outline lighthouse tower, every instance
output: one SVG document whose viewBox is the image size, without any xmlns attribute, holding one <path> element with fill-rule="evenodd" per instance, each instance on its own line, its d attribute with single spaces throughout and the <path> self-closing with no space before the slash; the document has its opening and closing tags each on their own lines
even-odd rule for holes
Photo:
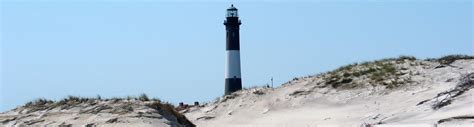
<svg viewBox="0 0 474 127">
<path fill-rule="evenodd" d="M 232 5 L 227 9 L 226 20 L 225 19 L 224 24 L 226 27 L 226 56 L 225 81 L 225 95 L 231 94 L 231 93 L 242 89 L 241 71 L 240 60 L 240 46 L 239 31 L 239 27 L 241 23 L 238 17 L 238 10 Z"/>
</svg>

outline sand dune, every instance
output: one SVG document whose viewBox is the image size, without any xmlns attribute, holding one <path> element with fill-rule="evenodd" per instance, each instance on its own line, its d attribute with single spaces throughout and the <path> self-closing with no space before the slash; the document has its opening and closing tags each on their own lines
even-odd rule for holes
<svg viewBox="0 0 474 127">
<path fill-rule="evenodd" d="M 33 102 L 4 113 L 0 114 L 0 126 L 16 126 L 20 127 L 25 126 L 48 126 L 55 127 L 59 126 L 64 127 L 94 127 L 98 126 L 103 127 L 166 127 L 170 126 L 179 127 L 190 127 L 195 126 L 180 114 L 175 111 L 173 105 L 163 104 L 155 100 L 147 100 L 145 101 L 132 98 L 133 99 L 122 99 L 120 98 L 112 99 L 82 98 L 70 97 L 61 101 L 55 102 L 43 100 Z"/>
<path fill-rule="evenodd" d="M 41 99 L 0 114 L 0 126 L 47 126 L 124 127 L 135 126 L 139 127 L 176 126 L 196 126 L 193 124 L 204 127 L 213 126 L 219 127 L 224 126 L 300 126 L 361 127 L 365 126 L 380 127 L 444 127 L 470 127 L 474 126 L 474 72 L 474 59 L 453 59 L 449 58 L 432 60 L 418 60 L 408 57 L 402 57 L 395 59 L 388 59 L 345 66 L 330 72 L 294 79 L 276 88 L 249 88 L 221 97 L 214 101 L 201 106 L 186 108 L 178 113 L 172 105 L 162 103 L 158 100 L 145 97 L 133 98 L 117 98 L 111 99 L 70 97 L 59 101 L 52 101 Z"/>
<path fill-rule="evenodd" d="M 470 89 L 474 87 L 474 60 L 458 60 L 447 65 L 439 64 L 441 62 L 404 59 L 400 60 L 387 60 L 344 67 L 335 71 L 323 74 L 295 79 L 277 88 L 255 88 L 243 90 L 221 98 L 204 106 L 191 108 L 182 112 L 192 121 L 199 126 L 329 126 L 354 126 L 375 125 L 379 127 L 404 126 L 457 126 L 474 126 L 474 90 Z M 470 75 L 471 82 L 460 95 L 451 98 L 450 102 L 442 107 L 435 109 L 435 105 L 442 103 L 441 100 L 453 95 L 442 95 L 443 92 L 459 89 L 462 78 Z M 380 69 L 361 75 L 356 73 L 365 72 L 371 68 L 385 68 L 382 66 L 393 66 L 395 71 L 390 67 L 386 70 Z M 383 75 L 381 79 L 377 79 L 379 71 L 389 71 L 390 74 Z"/>
</svg>

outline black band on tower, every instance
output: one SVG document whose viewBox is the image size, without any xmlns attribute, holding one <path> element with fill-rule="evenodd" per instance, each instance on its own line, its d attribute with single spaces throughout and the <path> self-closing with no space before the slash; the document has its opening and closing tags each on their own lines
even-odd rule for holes
<svg viewBox="0 0 474 127">
<path fill-rule="evenodd" d="M 227 37 L 226 46 L 226 50 L 240 50 L 239 37 L 238 38 L 239 34 L 239 31 L 237 30 L 235 31 L 229 31 L 227 32 L 227 36 L 237 36 L 235 37 Z"/>
<path fill-rule="evenodd" d="M 242 89 L 242 82 L 241 78 L 229 78 L 225 79 L 225 95 L 231 94 L 231 93 Z"/>
<path fill-rule="evenodd" d="M 240 50 L 240 45 L 239 25 L 241 24 L 238 18 L 239 17 L 227 17 L 227 19 L 224 23 L 224 24 L 226 27 L 226 50 Z"/>
</svg>

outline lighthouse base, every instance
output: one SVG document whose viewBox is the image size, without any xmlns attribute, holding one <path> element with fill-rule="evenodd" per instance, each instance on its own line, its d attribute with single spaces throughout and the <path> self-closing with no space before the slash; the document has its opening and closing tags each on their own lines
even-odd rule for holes
<svg viewBox="0 0 474 127">
<path fill-rule="evenodd" d="M 225 95 L 228 95 L 234 92 L 242 89 L 242 82 L 241 78 L 227 78 L 229 79 L 225 79 Z"/>
</svg>

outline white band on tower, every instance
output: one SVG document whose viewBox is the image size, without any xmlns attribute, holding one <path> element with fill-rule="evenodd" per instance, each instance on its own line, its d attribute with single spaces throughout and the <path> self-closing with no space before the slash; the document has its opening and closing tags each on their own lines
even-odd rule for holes
<svg viewBox="0 0 474 127">
<path fill-rule="evenodd" d="M 240 57 L 240 51 L 238 50 L 227 50 L 226 52 L 227 56 L 226 65 L 225 74 L 226 72 L 225 78 L 241 78 L 241 74 Z"/>
</svg>

